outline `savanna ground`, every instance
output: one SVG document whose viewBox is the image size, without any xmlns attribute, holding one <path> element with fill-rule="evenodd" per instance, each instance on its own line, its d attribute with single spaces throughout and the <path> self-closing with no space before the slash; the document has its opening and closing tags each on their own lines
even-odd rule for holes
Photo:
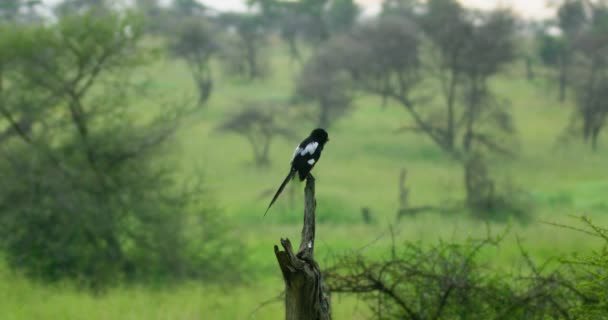
<svg viewBox="0 0 608 320">
<path fill-rule="evenodd" d="M 593 252 L 598 246 L 597 240 L 582 233 L 552 226 L 548 222 L 577 226 L 577 216 L 587 215 L 600 226 L 608 226 L 608 145 L 604 142 L 595 154 L 577 138 L 565 144 L 559 140 L 571 116 L 572 104 L 559 104 L 552 82 L 539 77 L 531 82 L 524 79 L 523 64 L 518 63 L 492 83 L 500 97 L 508 98 L 517 129 L 518 157 L 492 160 L 492 171 L 505 183 L 511 183 L 527 192 L 534 214 L 529 222 L 486 223 L 467 217 L 464 212 L 447 215 L 423 214 L 396 222 L 398 203 L 398 178 L 401 168 L 407 168 L 411 206 L 457 204 L 464 198 L 461 167 L 449 159 L 425 137 L 411 133 L 395 133 L 396 129 L 409 122 L 407 113 L 398 105 L 383 106 L 379 99 L 360 95 L 356 101 L 356 109 L 329 129 L 330 139 L 319 165 L 314 171 L 317 181 L 317 258 L 322 268 L 331 263 L 332 257 L 354 251 L 373 257 L 383 255 L 393 242 L 414 241 L 430 244 L 441 239 L 457 242 L 470 237 L 483 237 L 490 231 L 494 236 L 510 229 L 496 251 L 483 252 L 488 262 L 509 269 L 520 265 L 520 250 L 515 242 L 518 237 L 533 257 L 543 260 L 554 256 Z M 295 184 L 294 198 L 290 200 L 289 189 L 265 218 L 263 214 L 271 194 L 288 171 L 288 160 L 297 141 L 275 140 L 271 149 L 272 165 L 266 169 L 253 166 L 250 147 L 242 137 L 217 132 L 217 124 L 239 108 L 242 99 L 284 101 L 289 99 L 298 66 L 290 63 L 283 48 L 274 45 L 273 72 L 267 79 L 249 82 L 222 75 L 220 66 L 216 66 L 215 73 L 218 78 L 211 101 L 192 116 L 177 137 L 176 150 L 168 156 L 182 164 L 184 179 L 197 170 L 206 176 L 206 185 L 233 236 L 243 238 L 245 245 L 238 254 L 243 257 L 244 271 L 225 269 L 225 273 L 242 272 L 243 284 L 211 285 L 190 283 L 173 286 L 114 288 L 101 295 L 86 294 L 68 285 L 47 286 L 31 282 L 0 264 L 0 311 L 3 319 L 282 319 L 284 306 L 277 297 L 282 292 L 283 283 L 272 248 L 282 236 L 299 241 L 303 184 Z M 167 59 L 144 72 L 160 90 L 183 92 L 184 98 L 196 96 L 186 65 Z M 366 319 L 367 307 L 353 297 L 334 295 L 331 300 L 335 319 Z M 306 136 L 313 125 L 305 120 L 291 124 L 299 136 Z M 362 223 L 361 207 L 370 207 L 374 222 L 369 225 Z M 263 302 L 277 300 L 256 310 Z M 142 104 L 142 113 L 149 112 Z"/>
</svg>

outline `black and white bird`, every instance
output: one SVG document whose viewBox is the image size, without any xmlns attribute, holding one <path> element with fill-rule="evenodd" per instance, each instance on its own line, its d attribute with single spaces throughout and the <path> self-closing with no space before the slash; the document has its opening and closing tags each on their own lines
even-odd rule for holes
<svg viewBox="0 0 608 320">
<path fill-rule="evenodd" d="M 291 167 L 289 173 L 280 186 L 269 205 L 266 211 L 265 215 L 276 200 L 288 182 L 293 179 L 296 173 L 298 174 L 300 181 L 302 181 L 307 178 L 311 171 L 318 161 L 325 144 L 329 140 L 327 132 L 324 129 L 318 128 L 312 131 L 311 134 L 298 145 L 295 150 L 291 160 Z"/>
</svg>

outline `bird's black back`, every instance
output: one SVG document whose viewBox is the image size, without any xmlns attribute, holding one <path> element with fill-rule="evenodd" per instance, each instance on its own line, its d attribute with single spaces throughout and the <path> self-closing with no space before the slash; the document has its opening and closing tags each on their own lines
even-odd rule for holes
<svg viewBox="0 0 608 320">
<path fill-rule="evenodd" d="M 292 162 L 292 169 L 298 172 L 299 179 L 302 181 L 306 178 L 319 159 L 325 144 L 328 140 L 328 134 L 322 129 L 314 129 L 310 136 L 303 140 L 296 149 Z"/>
<path fill-rule="evenodd" d="M 329 140 L 327 132 L 322 129 L 318 128 L 313 130 L 309 136 L 300 143 L 294 152 L 291 162 L 291 167 L 289 173 L 279 187 L 271 201 L 266 211 L 265 215 L 279 196 L 289 181 L 298 173 L 299 179 L 302 181 L 306 179 L 312 169 L 319 159 L 325 144 Z"/>
</svg>

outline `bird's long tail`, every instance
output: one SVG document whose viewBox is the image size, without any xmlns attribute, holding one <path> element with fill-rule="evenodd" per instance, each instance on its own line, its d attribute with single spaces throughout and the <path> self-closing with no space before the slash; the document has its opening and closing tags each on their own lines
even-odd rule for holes
<svg viewBox="0 0 608 320">
<path fill-rule="evenodd" d="M 277 191 L 269 205 L 264 215 L 265 216 L 278 197 L 285 187 L 290 180 L 295 176 L 296 170 L 292 168 L 289 173 L 280 186 Z"/>
</svg>

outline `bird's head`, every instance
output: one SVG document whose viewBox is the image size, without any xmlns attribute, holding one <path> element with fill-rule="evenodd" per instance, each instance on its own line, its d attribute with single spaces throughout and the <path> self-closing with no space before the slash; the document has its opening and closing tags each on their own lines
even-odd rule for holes
<svg viewBox="0 0 608 320">
<path fill-rule="evenodd" d="M 314 140 L 319 142 L 320 143 L 325 144 L 329 139 L 327 132 L 323 129 L 321 128 L 317 128 L 312 131 L 310 135 Z"/>
</svg>

